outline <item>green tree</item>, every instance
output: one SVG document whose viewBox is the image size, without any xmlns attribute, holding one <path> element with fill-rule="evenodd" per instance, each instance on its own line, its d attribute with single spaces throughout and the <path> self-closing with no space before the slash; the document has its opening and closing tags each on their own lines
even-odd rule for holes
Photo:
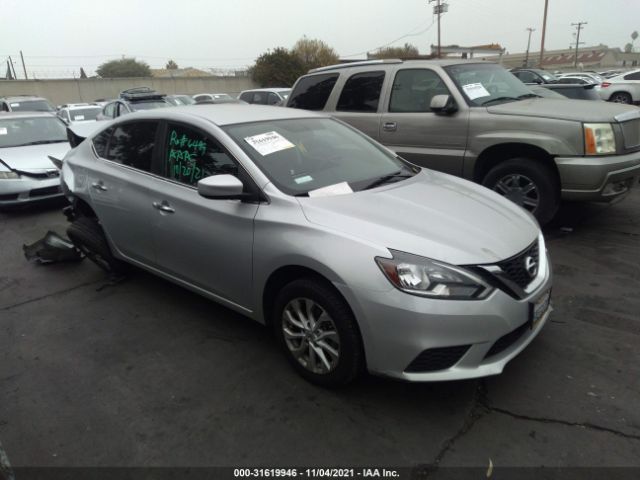
<svg viewBox="0 0 640 480">
<path fill-rule="evenodd" d="M 299 57 L 287 49 L 282 47 L 277 47 L 273 51 L 269 50 L 258 57 L 255 64 L 250 70 L 251 77 L 257 83 L 263 87 L 287 87 L 292 85 L 298 77 L 307 72 L 306 71 L 303 64 Z"/>
<path fill-rule="evenodd" d="M 166 69 L 171 70 L 176 70 L 179 68 L 177 63 L 171 59 L 167 62 L 167 63 L 165 67 Z"/>
<path fill-rule="evenodd" d="M 401 47 L 388 47 L 382 48 L 373 54 L 369 55 L 373 58 L 379 59 L 398 58 L 402 59 L 416 57 L 419 55 L 419 51 L 417 47 L 409 43 L 405 43 L 405 45 Z"/>
<path fill-rule="evenodd" d="M 138 61 L 134 58 L 122 58 L 124 59 L 108 61 L 102 64 L 96 70 L 97 74 L 104 78 L 138 77 L 150 77 L 151 73 L 149 65 L 142 61 Z"/>
<path fill-rule="evenodd" d="M 306 71 L 315 68 L 339 63 L 339 57 L 336 51 L 321 40 L 315 39 L 310 39 L 303 35 L 303 38 L 299 39 L 294 45 L 291 51 L 299 57 Z"/>
</svg>

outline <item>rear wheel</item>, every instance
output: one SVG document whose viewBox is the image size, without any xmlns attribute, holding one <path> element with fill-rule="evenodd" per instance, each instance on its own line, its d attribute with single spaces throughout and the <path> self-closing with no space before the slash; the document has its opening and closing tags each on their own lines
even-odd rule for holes
<svg viewBox="0 0 640 480">
<path fill-rule="evenodd" d="M 617 92 L 610 96 L 609 102 L 610 101 L 616 103 L 628 104 L 632 104 L 632 99 L 631 95 L 625 92 Z"/>
<path fill-rule="evenodd" d="M 302 376 L 313 383 L 329 387 L 344 385 L 354 380 L 363 369 L 364 359 L 361 337 L 351 310 L 343 298 L 333 289 L 321 281 L 311 278 L 304 278 L 289 283 L 278 294 L 275 302 L 273 314 L 273 324 L 276 336 L 289 361 Z"/>
<path fill-rule="evenodd" d="M 127 264 L 115 258 L 110 249 L 103 231 L 97 220 L 84 216 L 80 216 L 74 220 L 67 230 L 67 234 L 76 247 L 89 259 L 106 272 L 111 275 L 121 275 L 125 273 L 127 269 Z"/>
<path fill-rule="evenodd" d="M 550 221 L 556 213 L 559 206 L 559 184 L 556 173 L 546 165 L 537 160 L 530 158 L 513 158 L 500 163 L 491 169 L 483 179 L 482 184 L 498 193 L 532 213 L 542 225 Z"/>
</svg>

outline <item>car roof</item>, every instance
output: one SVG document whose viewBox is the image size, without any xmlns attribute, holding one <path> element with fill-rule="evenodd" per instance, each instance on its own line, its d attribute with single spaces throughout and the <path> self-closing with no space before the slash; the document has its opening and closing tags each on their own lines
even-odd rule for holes
<svg viewBox="0 0 640 480">
<path fill-rule="evenodd" d="M 498 64 L 494 61 L 490 61 L 470 59 L 461 59 L 421 59 L 409 60 L 393 59 L 371 60 L 345 63 L 316 68 L 309 70 L 308 74 L 312 74 L 321 73 L 344 69 L 359 67 L 382 67 L 388 65 L 396 65 L 401 64 L 407 66 L 436 66 L 445 67 L 454 65 L 473 64 Z"/>
<path fill-rule="evenodd" d="M 278 92 L 291 90 L 291 88 L 289 87 L 275 87 L 273 88 L 260 88 L 244 90 L 244 91 L 240 93 L 251 92 L 262 92 L 260 91 L 269 92 Z"/>
<path fill-rule="evenodd" d="M 187 117 L 197 118 L 206 120 L 218 126 L 264 121 L 309 118 L 330 118 L 329 115 L 318 112 L 312 112 L 304 110 L 262 105 L 254 105 L 243 103 L 222 103 L 220 104 L 201 104 L 182 106 L 178 109 L 170 107 L 129 114 L 123 117 L 123 120 L 131 120 L 136 117 L 142 119 L 161 118 L 170 120 L 174 118 L 178 120 Z"/>
<path fill-rule="evenodd" d="M 17 95 L 13 96 L 8 96 L 0 97 L 0 99 L 10 102 L 30 101 L 37 100 L 43 100 L 47 101 L 47 99 L 42 97 L 31 95 Z"/>
<path fill-rule="evenodd" d="M 56 118 L 55 114 L 52 112 L 28 111 L 19 111 L 17 112 L 0 112 L 0 120 L 10 119 L 15 118 L 24 118 L 43 117 Z"/>
</svg>

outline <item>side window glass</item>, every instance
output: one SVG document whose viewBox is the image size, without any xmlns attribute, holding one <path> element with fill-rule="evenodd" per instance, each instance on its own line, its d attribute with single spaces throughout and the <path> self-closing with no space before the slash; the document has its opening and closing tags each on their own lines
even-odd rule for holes
<svg viewBox="0 0 640 480">
<path fill-rule="evenodd" d="M 106 159 L 145 171 L 150 171 L 157 127 L 157 122 L 145 121 L 141 122 L 129 123 L 116 127 L 110 140 Z"/>
<path fill-rule="evenodd" d="M 238 175 L 238 167 L 231 157 L 219 143 L 209 136 L 195 129 L 175 124 L 170 124 L 167 133 L 165 148 L 165 170 L 164 175 L 168 178 L 195 187 L 198 181 L 209 176 L 221 174 L 227 174 Z"/>
<path fill-rule="evenodd" d="M 640 80 L 640 72 L 636 72 L 627 75 L 623 78 L 626 80 Z"/>
<path fill-rule="evenodd" d="M 106 148 L 107 150 L 108 141 L 113 131 L 113 128 L 108 128 L 93 138 L 93 145 L 95 150 L 98 155 L 103 158 L 107 158 L 107 153 Z"/>
<path fill-rule="evenodd" d="M 450 95 L 450 92 L 438 74 L 431 70 L 423 69 L 407 69 L 398 71 L 396 75 L 393 83 L 389 108 L 389 112 L 429 112 L 432 98 L 437 95 Z"/>
<path fill-rule="evenodd" d="M 340 111 L 365 112 L 377 112 L 380 95 L 385 75 L 385 72 L 369 72 L 356 74 L 350 77 L 346 82 L 341 94 L 336 109 Z"/>
<path fill-rule="evenodd" d="M 249 103 L 250 103 L 251 97 L 251 93 L 247 92 L 241 94 L 240 99 Z"/>
<path fill-rule="evenodd" d="M 338 78 L 339 74 L 335 73 L 313 75 L 300 79 L 291 95 L 287 105 L 288 107 L 312 110 L 323 110 Z"/>
<path fill-rule="evenodd" d="M 267 103 L 269 105 L 276 105 L 280 102 L 280 98 L 274 93 L 273 92 L 269 92 L 268 94 Z"/>
<path fill-rule="evenodd" d="M 128 113 L 130 113 L 128 109 L 124 103 L 119 102 L 117 105 L 118 105 L 118 110 L 117 115 L 118 117 L 124 115 Z"/>
<path fill-rule="evenodd" d="M 255 104 L 266 104 L 266 93 L 264 92 L 254 92 L 252 98 L 250 99 L 250 103 Z"/>
<path fill-rule="evenodd" d="M 111 104 L 107 104 L 104 108 L 104 115 L 109 118 L 114 118 L 115 114 L 115 109 L 116 103 L 109 103 Z"/>
</svg>

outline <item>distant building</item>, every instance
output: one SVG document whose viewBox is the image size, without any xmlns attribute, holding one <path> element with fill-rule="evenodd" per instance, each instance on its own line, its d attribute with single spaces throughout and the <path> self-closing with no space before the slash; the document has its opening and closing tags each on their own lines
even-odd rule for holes
<svg viewBox="0 0 640 480">
<path fill-rule="evenodd" d="M 170 69 L 151 69 L 151 73 L 153 77 L 163 78 L 172 77 L 205 77 L 212 76 L 211 74 L 205 71 L 191 67 L 186 68 Z"/>
<path fill-rule="evenodd" d="M 582 70 L 589 70 L 609 68 L 633 68 L 640 65 L 640 52 L 628 53 L 624 52 L 619 48 L 610 48 L 604 45 L 589 47 L 580 47 L 578 51 L 578 68 Z M 561 70 L 574 69 L 575 59 L 575 49 L 570 48 L 561 50 L 545 50 L 543 58 L 542 67 L 548 70 Z M 525 66 L 526 54 L 522 53 L 511 54 L 507 53 L 502 56 L 502 64 L 508 68 Z M 539 66 L 540 52 L 529 52 L 528 67 Z"/>
</svg>

